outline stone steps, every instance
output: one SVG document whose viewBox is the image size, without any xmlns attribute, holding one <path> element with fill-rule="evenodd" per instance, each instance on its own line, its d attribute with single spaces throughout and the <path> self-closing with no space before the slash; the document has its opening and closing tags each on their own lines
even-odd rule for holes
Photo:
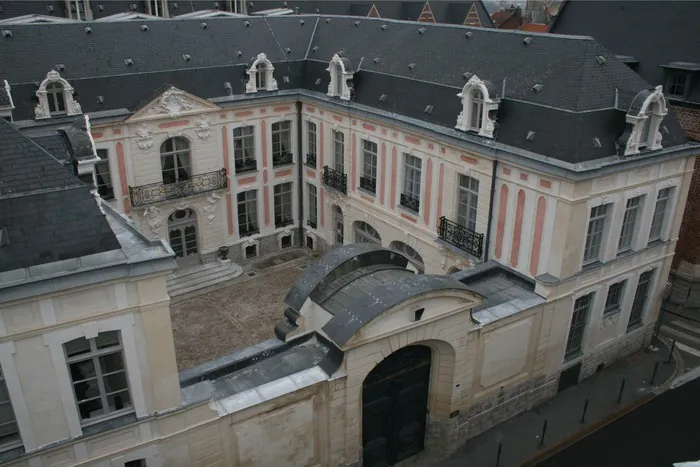
<svg viewBox="0 0 700 467">
<path fill-rule="evenodd" d="M 168 276 L 167 283 L 168 292 L 171 298 L 185 295 L 210 286 L 236 278 L 242 273 L 241 267 L 230 260 L 217 261 L 178 270 Z"/>
</svg>

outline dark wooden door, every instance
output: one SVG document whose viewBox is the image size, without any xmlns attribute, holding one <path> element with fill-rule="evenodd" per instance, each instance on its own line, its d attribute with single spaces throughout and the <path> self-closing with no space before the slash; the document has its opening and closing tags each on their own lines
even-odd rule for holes
<svg viewBox="0 0 700 467">
<path fill-rule="evenodd" d="M 577 385 L 579 381 L 580 373 L 582 366 L 581 362 L 561 372 L 558 387 L 558 393 L 570 387 Z"/>
<path fill-rule="evenodd" d="M 430 348 L 422 346 L 409 346 L 394 353 L 378 365 L 368 376 L 363 386 L 363 467 L 376 467 L 389 466 L 418 453 L 424 449 L 430 367 Z"/>
</svg>

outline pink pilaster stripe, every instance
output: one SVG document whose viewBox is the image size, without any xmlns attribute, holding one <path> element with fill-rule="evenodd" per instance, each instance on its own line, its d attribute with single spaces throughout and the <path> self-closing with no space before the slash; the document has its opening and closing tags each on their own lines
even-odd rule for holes
<svg viewBox="0 0 700 467">
<path fill-rule="evenodd" d="M 122 193 L 124 213 L 128 215 L 131 211 L 127 177 L 126 170 L 123 143 L 119 141 L 116 145 L 118 168 Z"/>
<path fill-rule="evenodd" d="M 227 173 L 228 185 L 226 192 L 226 205 L 227 213 L 228 231 L 229 235 L 233 235 L 234 231 L 234 225 L 232 201 L 232 195 L 231 190 L 232 180 L 230 166 L 228 142 L 228 133 L 225 125 L 222 129 L 222 138 L 223 146 L 222 150 L 224 167 Z"/>
<path fill-rule="evenodd" d="M 439 224 L 442 213 L 443 191 L 442 186 L 443 188 L 444 174 L 444 163 L 440 163 L 439 179 L 438 190 L 437 213 L 437 223 Z"/>
<path fill-rule="evenodd" d="M 530 273 L 533 277 L 537 275 L 539 267 L 540 255 L 544 221 L 546 210 L 546 202 L 545 198 L 541 196 L 538 200 L 536 213 L 535 226 L 530 262 Z"/>
<path fill-rule="evenodd" d="M 391 210 L 395 209 L 396 203 L 396 188 L 397 166 L 397 148 L 393 145 L 392 152 L 392 165 L 391 188 Z"/>
<path fill-rule="evenodd" d="M 517 197 L 515 221 L 510 259 L 512 267 L 516 268 L 518 265 L 522 230 L 522 226 L 524 214 L 525 197 L 525 193 L 523 189 L 519 190 Z"/>
<path fill-rule="evenodd" d="M 424 221 L 426 225 L 429 225 L 430 219 L 431 195 L 432 189 L 432 178 L 433 166 L 432 159 L 428 159 L 426 175 L 426 190 L 425 194 L 424 215 Z"/>
<path fill-rule="evenodd" d="M 380 204 L 384 206 L 385 186 L 386 174 L 385 170 L 386 164 L 386 144 L 382 143 L 381 149 L 380 162 L 380 168 L 381 178 L 378 189 L 380 197 Z"/>
<path fill-rule="evenodd" d="M 508 191 L 508 187 L 504 184 L 503 184 L 500 191 L 499 210 L 498 216 L 495 249 L 495 255 L 497 258 L 501 258 L 504 239 L 506 217 L 507 211 Z"/>
</svg>

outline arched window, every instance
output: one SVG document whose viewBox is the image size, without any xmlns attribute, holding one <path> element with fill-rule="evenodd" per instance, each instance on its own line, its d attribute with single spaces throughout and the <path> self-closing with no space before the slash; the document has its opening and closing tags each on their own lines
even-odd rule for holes
<svg viewBox="0 0 700 467">
<path fill-rule="evenodd" d="M 342 67 L 340 63 L 336 63 L 333 71 L 335 75 L 336 80 L 335 95 L 338 96 L 342 96 L 343 92 L 343 71 Z"/>
<path fill-rule="evenodd" d="M 390 243 L 390 248 L 397 251 L 402 254 L 409 259 L 418 274 L 423 274 L 425 269 L 423 260 L 421 256 L 415 249 L 408 245 L 402 242 L 398 241 L 394 241 Z"/>
<path fill-rule="evenodd" d="M 36 92 L 38 102 L 35 108 L 35 119 L 44 119 L 49 118 L 53 115 L 78 115 L 82 113 L 81 105 L 73 99 L 74 90 L 66 80 L 62 78 L 57 71 L 51 70 L 46 76 Z"/>
<path fill-rule="evenodd" d="M 462 110 L 458 116 L 456 128 L 462 131 L 469 132 L 476 132 L 481 136 L 492 138 L 495 128 L 495 115 L 499 105 L 500 101 L 493 86 L 487 81 L 482 81 L 475 75 L 471 75 L 458 97 L 462 99 Z"/>
<path fill-rule="evenodd" d="M 365 222 L 361 221 L 357 221 L 354 223 L 355 243 L 374 243 L 381 244 L 381 238 L 378 232 L 369 224 Z"/>
<path fill-rule="evenodd" d="M 249 78 L 246 84 L 246 93 L 255 93 L 261 91 L 273 91 L 278 89 L 277 82 L 274 78 L 274 68 L 272 64 L 267 58 L 265 54 L 261 53 L 256 58 L 246 72 Z"/>
<path fill-rule="evenodd" d="M 173 137 L 163 142 L 160 149 L 163 184 L 167 185 L 188 180 L 190 173 L 190 145 L 188 140 L 183 137 Z"/>
<path fill-rule="evenodd" d="M 352 79 L 353 73 L 350 61 L 345 58 L 341 58 L 339 54 L 335 54 L 331 60 L 327 69 L 330 75 L 330 81 L 327 94 L 330 97 L 338 97 L 343 100 L 350 100 L 351 93 L 348 81 Z"/>
<path fill-rule="evenodd" d="M 643 114 L 644 120 L 641 122 L 642 126 L 641 134 L 639 142 L 639 149 L 647 147 L 650 134 L 650 128 L 652 123 L 653 113 L 652 111 L 653 105 L 649 105 L 645 112 Z"/>
<path fill-rule="evenodd" d="M 618 141 L 624 149 L 624 156 L 638 154 L 641 149 L 657 150 L 662 148 L 663 135 L 660 130 L 662 121 L 667 113 L 666 101 L 662 91 L 662 86 L 658 86 L 653 90 L 647 89 L 639 92 L 632 102 L 626 116 L 627 128 Z"/>
<path fill-rule="evenodd" d="M 62 113 L 66 112 L 65 111 L 64 88 L 59 82 L 54 82 L 47 85 L 46 88 L 49 110 L 51 114 Z"/>
<path fill-rule="evenodd" d="M 472 130 L 477 131 L 481 130 L 482 125 L 483 109 L 484 105 L 483 94 L 480 90 L 477 89 L 472 92 L 470 97 L 471 101 L 470 122 L 470 126 Z"/>
</svg>

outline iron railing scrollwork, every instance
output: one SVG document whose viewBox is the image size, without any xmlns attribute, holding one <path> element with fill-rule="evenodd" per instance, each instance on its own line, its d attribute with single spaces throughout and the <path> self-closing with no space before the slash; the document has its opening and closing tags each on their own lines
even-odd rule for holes
<svg viewBox="0 0 700 467">
<path fill-rule="evenodd" d="M 376 179 L 374 178 L 364 177 L 360 177 L 360 187 L 372 193 L 376 193 Z"/>
<path fill-rule="evenodd" d="M 273 166 L 287 165 L 293 163 L 293 154 L 286 152 L 282 152 L 277 154 L 273 154 Z"/>
<path fill-rule="evenodd" d="M 310 166 L 308 167 L 316 168 L 317 164 L 317 155 L 312 153 L 307 153 L 306 156 L 305 165 Z"/>
<path fill-rule="evenodd" d="M 257 170 L 257 163 L 255 159 L 249 158 L 245 158 L 241 159 L 235 159 L 235 172 L 238 174 Z"/>
<path fill-rule="evenodd" d="M 135 207 L 142 206 L 171 199 L 175 199 L 193 195 L 227 188 L 228 184 L 227 172 L 225 168 L 220 170 L 203 174 L 193 175 L 187 180 L 177 182 L 168 184 L 158 183 L 151 184 L 134 187 L 129 187 L 129 193 L 131 205 Z"/>
<path fill-rule="evenodd" d="M 324 184 L 339 191 L 344 194 L 348 193 L 347 192 L 347 174 L 339 171 L 334 170 L 327 166 L 324 166 L 324 168 L 322 180 Z"/>
<path fill-rule="evenodd" d="M 420 201 L 419 200 L 408 195 L 402 193 L 400 197 L 400 204 L 403 206 L 416 212 L 419 212 Z"/>
<path fill-rule="evenodd" d="M 445 216 L 441 216 L 438 231 L 438 237 L 442 240 L 480 259 L 483 253 L 483 244 L 484 234 L 475 232 L 463 226 L 449 220 Z"/>
</svg>

